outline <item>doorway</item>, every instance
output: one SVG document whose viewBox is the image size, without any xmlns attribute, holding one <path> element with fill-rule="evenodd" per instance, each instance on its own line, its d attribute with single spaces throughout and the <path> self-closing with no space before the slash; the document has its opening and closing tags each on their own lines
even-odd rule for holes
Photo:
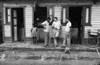
<svg viewBox="0 0 100 65">
<path fill-rule="evenodd" d="M 83 7 L 69 7 L 69 17 L 72 24 L 72 41 L 75 45 L 75 42 L 77 45 L 77 43 L 81 44 L 83 35 L 83 29 L 84 31 L 82 21 L 83 16 L 82 15 Z"/>
<path fill-rule="evenodd" d="M 43 22 L 47 19 L 47 7 L 43 7 L 37 6 L 35 11 L 34 14 L 34 21 L 33 25 L 37 27 L 38 29 L 38 42 L 44 42 L 44 30 L 43 32 L 44 29 L 42 25 L 40 24 Z"/>
<path fill-rule="evenodd" d="M 25 37 L 24 32 L 24 21 L 23 8 L 12 8 L 11 11 L 12 18 L 11 16 L 12 24 L 12 41 L 15 42 L 20 41 L 24 41 L 24 35 Z"/>
<path fill-rule="evenodd" d="M 40 28 L 43 26 L 39 25 L 39 24 L 43 22 L 47 19 L 47 7 L 41 7 L 37 6 L 35 11 L 34 14 L 34 21 L 33 25 L 35 25 Z"/>
</svg>

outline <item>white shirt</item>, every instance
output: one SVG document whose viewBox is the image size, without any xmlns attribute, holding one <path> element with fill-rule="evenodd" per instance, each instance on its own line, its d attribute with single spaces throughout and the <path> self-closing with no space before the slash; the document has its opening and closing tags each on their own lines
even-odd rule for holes
<svg viewBox="0 0 100 65">
<path fill-rule="evenodd" d="M 59 29 L 60 29 L 61 24 L 60 21 L 55 22 L 55 20 L 52 24 L 52 27 Z"/>
<path fill-rule="evenodd" d="M 41 24 L 44 25 L 45 29 L 44 28 L 44 32 L 49 32 L 49 23 L 46 21 L 45 21 Z"/>
<path fill-rule="evenodd" d="M 70 31 L 70 28 L 72 25 L 70 21 L 66 24 L 65 29 L 65 31 L 68 32 Z"/>
</svg>

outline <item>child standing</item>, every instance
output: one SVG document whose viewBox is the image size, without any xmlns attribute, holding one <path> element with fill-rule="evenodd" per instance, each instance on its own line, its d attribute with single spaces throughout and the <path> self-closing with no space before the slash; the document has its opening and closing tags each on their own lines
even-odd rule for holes
<svg viewBox="0 0 100 65">
<path fill-rule="evenodd" d="M 32 39 L 32 44 L 36 44 L 37 42 L 37 27 L 33 26 L 31 29 L 31 33 Z"/>
</svg>

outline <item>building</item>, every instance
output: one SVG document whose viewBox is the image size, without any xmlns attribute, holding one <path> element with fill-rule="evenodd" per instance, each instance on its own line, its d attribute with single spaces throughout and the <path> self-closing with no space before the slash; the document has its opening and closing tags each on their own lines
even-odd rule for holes
<svg viewBox="0 0 100 65">
<path fill-rule="evenodd" d="M 62 32 L 60 36 L 61 37 L 63 37 L 65 22 L 65 18 L 68 17 L 69 17 L 72 24 L 72 36 L 76 37 L 80 39 L 82 45 L 82 43 L 84 38 L 87 38 L 88 34 L 87 36 L 88 29 L 99 29 L 100 27 L 100 4 L 99 0 L 2 0 L 1 3 L 2 7 L 2 12 L 1 12 L 3 20 L 2 19 L 3 27 L 3 38 L 4 42 L 16 42 L 25 41 L 25 42 L 30 40 L 31 36 L 31 34 L 30 29 L 31 29 L 33 24 L 36 24 L 38 27 L 39 28 L 38 33 L 38 39 L 43 40 L 44 37 L 43 33 L 43 29 L 39 24 L 45 20 L 47 18 L 45 17 L 51 16 L 52 18 L 54 17 L 58 17 L 62 24 Z"/>
</svg>

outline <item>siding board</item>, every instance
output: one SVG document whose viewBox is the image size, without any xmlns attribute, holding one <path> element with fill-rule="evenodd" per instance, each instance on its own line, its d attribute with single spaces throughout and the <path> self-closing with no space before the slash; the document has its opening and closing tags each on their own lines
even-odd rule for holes
<svg viewBox="0 0 100 65">
<path fill-rule="evenodd" d="M 10 25 L 5 25 L 4 27 L 5 35 L 4 33 L 5 37 L 11 37 L 11 29 Z"/>
<path fill-rule="evenodd" d="M 32 11 L 33 11 L 31 6 L 29 6 L 25 8 L 25 28 L 26 26 L 25 30 L 26 28 L 25 32 L 26 30 L 25 34 L 26 32 L 26 37 L 31 37 L 31 32 L 30 31 L 32 27 L 32 17 L 33 19 L 32 15 Z"/>
<path fill-rule="evenodd" d="M 100 5 L 98 4 L 99 5 L 94 5 L 92 6 L 92 10 L 91 15 L 92 13 L 91 18 L 91 22 L 92 26 L 85 26 L 85 30 L 84 35 L 85 33 L 85 38 L 87 38 L 89 36 L 87 35 L 88 29 L 95 30 L 100 29 Z"/>
</svg>

